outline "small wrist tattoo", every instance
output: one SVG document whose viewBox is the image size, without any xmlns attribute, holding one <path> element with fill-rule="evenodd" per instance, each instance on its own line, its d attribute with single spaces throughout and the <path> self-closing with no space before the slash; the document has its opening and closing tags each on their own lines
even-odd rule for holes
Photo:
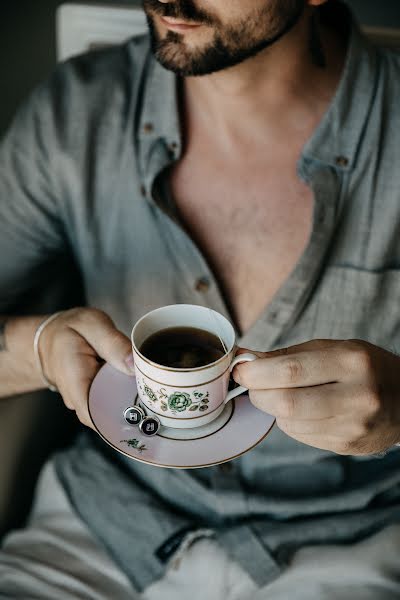
<svg viewBox="0 0 400 600">
<path fill-rule="evenodd" d="M 6 351 L 7 349 L 5 332 L 7 323 L 7 320 L 0 320 L 0 352 Z"/>
</svg>

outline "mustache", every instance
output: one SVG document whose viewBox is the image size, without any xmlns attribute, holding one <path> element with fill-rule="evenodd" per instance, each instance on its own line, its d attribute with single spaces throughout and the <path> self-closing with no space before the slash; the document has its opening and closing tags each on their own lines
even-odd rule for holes
<svg viewBox="0 0 400 600">
<path fill-rule="evenodd" d="M 213 25 L 215 21 L 208 13 L 196 8 L 191 0 L 174 0 L 173 2 L 163 3 L 159 2 L 159 0 L 142 0 L 143 9 L 148 13 L 152 13 L 158 16 L 185 20 L 200 24 Z"/>
</svg>

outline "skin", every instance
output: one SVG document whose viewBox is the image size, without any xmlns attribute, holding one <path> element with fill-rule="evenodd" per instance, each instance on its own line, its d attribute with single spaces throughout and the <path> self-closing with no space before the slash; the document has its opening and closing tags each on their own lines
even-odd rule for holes
<svg viewBox="0 0 400 600">
<path fill-rule="evenodd" d="M 235 381 L 249 388 L 250 401 L 259 409 L 275 416 L 278 427 L 289 436 L 311 446 L 344 455 L 363 455 L 382 452 L 399 441 L 400 421 L 399 388 L 400 357 L 367 342 L 359 340 L 313 340 L 302 344 L 266 353 L 257 352 L 258 360 L 236 366 L 233 373 Z"/>
<path fill-rule="evenodd" d="M 291 437 L 309 445 L 342 454 L 367 454 L 383 451 L 400 439 L 400 418 L 397 399 L 399 384 L 394 374 L 400 370 L 400 359 L 392 353 L 360 340 L 314 340 L 301 345 L 279 350 L 274 353 L 259 353 L 260 360 L 239 365 L 233 371 L 234 380 L 250 389 L 250 400 L 257 408 L 276 416 L 278 426 Z M 327 32 L 321 33 L 329 67 L 322 71 L 312 63 L 307 45 L 307 25 L 310 11 L 323 1 L 310 1 L 303 19 L 284 37 L 252 58 L 230 69 L 214 72 L 207 76 L 185 78 L 186 112 L 190 114 L 191 129 L 205 129 L 207 123 L 213 122 L 214 141 L 221 156 L 238 152 L 239 161 L 264 140 L 292 139 L 296 124 L 301 123 L 308 137 L 319 121 L 338 81 L 338 74 L 342 69 L 340 46 Z M 221 24 L 229 25 L 240 17 L 249 18 L 262 3 L 251 0 L 231 0 L 228 9 L 225 0 L 196 2 L 196 8 L 211 10 Z M 211 43 L 213 37 L 212 26 L 182 32 L 184 46 L 194 50 Z M 161 40 L 168 35 L 168 28 L 155 16 L 155 27 Z M 246 119 L 236 117 L 245 114 Z"/>
<path fill-rule="evenodd" d="M 330 33 L 325 33 L 330 69 L 321 69 L 313 64 L 308 45 L 309 19 L 313 7 L 324 4 L 325 0 L 310 0 L 300 21 L 288 34 L 250 59 L 230 68 L 200 77 L 187 77 L 184 82 L 187 107 L 192 119 L 200 120 L 204 125 L 212 121 L 215 141 L 221 148 L 248 152 L 249 143 L 257 144 L 271 136 L 276 139 L 278 131 L 288 133 L 288 126 L 306 129 L 313 128 L 322 115 L 336 88 L 343 64 L 343 50 Z M 198 0 L 195 7 L 211 10 L 220 24 L 215 27 L 218 31 L 223 27 L 232 27 L 237 21 L 252 18 L 267 0 L 232 0 L 228 6 L 224 0 Z M 213 27 L 206 26 L 179 33 L 184 40 L 174 48 L 178 54 L 182 45 L 184 53 L 198 52 L 200 48 L 207 47 L 212 43 L 214 36 Z M 158 15 L 153 15 L 154 25 L 162 41 L 171 33 Z M 160 0 L 159 4 L 171 6 L 173 1 Z M 254 32 L 257 41 L 263 30 Z M 246 119 L 238 119 L 238 115 L 246 114 Z M 264 32 L 269 33 L 270 29 L 267 25 Z M 178 57 L 175 62 L 180 65 Z"/>
<path fill-rule="evenodd" d="M 94 428 L 87 407 L 87 400 L 91 384 L 97 373 L 105 361 L 126 374 L 132 376 L 134 371 L 130 339 L 116 328 L 110 317 L 102 311 L 89 308 L 78 308 L 67 311 L 60 316 L 44 330 L 40 348 L 45 373 L 49 380 L 55 382 L 62 396 L 67 408 L 76 412 L 79 419 L 86 426 Z M 68 361 L 64 360 L 67 354 Z"/>
<path fill-rule="evenodd" d="M 189 149 L 200 139 L 200 148 L 205 148 L 237 171 L 249 156 L 263 156 L 272 144 L 275 157 L 290 155 L 290 168 L 294 176 L 296 159 L 303 145 L 318 124 L 336 89 L 342 69 L 345 51 L 342 44 L 332 32 L 320 29 L 322 44 L 327 60 L 327 68 L 322 69 L 315 64 L 309 51 L 309 18 L 313 9 L 326 0 L 307 0 L 303 17 L 290 31 L 275 43 L 236 65 L 198 77 L 184 77 L 185 135 Z M 399 383 L 395 376 L 400 370 L 400 357 L 360 340 L 315 340 L 271 353 L 258 353 L 259 360 L 234 367 L 234 379 L 249 388 L 251 402 L 260 409 L 276 416 L 278 426 L 290 436 L 306 444 L 341 454 L 367 454 L 383 451 L 400 439 L 400 418 L 397 399 Z M 133 366 L 129 339 L 117 329 L 108 315 L 96 309 L 76 308 L 61 315 L 44 330 L 41 338 L 40 351 L 45 374 L 59 389 L 67 407 L 75 411 L 82 424 L 93 427 L 87 409 L 88 388 L 104 360 L 124 373 L 133 374 Z M 3 319 L 0 334 L 0 394 L 4 396 L 43 387 L 31 350 L 35 331 L 44 316 Z M 213 27 L 232 27 L 241 20 L 248 20 L 270 0 L 192 0 L 191 5 L 215 18 L 210 25 L 180 32 L 179 44 L 183 44 L 186 52 L 197 52 L 211 44 L 214 37 Z M 201 152 L 194 152 L 189 166 L 193 177 L 201 164 Z M 155 26 L 161 39 L 168 35 L 168 28 L 156 16 Z M 244 299 L 241 314 L 242 331 L 249 325 L 246 318 L 246 303 L 250 299 Z M 209 123 L 213 123 L 211 139 L 203 137 Z M 159 5 L 173 5 L 175 0 L 160 0 Z M 264 289 L 259 305 L 266 305 Z M 260 177 L 260 187 L 265 188 L 265 181 Z M 283 172 L 279 163 L 274 172 Z"/>
<path fill-rule="evenodd" d="M 178 0 L 163 3 L 158 0 L 143 0 L 143 6 L 146 12 L 152 40 L 152 47 L 157 59 L 167 68 L 182 76 L 199 75 L 206 75 L 233 67 L 271 46 L 295 26 L 303 15 L 307 13 L 305 0 L 271 0 L 260 2 L 232 1 L 229 5 L 229 13 L 226 7 L 219 6 L 219 2 L 206 2 L 195 4 L 193 0 Z"/>
<path fill-rule="evenodd" d="M 2 352 L 6 351 L 7 347 L 6 342 L 6 334 L 5 332 L 7 320 L 5 319 L 1 320 L 0 321 L 0 352 Z"/>
</svg>

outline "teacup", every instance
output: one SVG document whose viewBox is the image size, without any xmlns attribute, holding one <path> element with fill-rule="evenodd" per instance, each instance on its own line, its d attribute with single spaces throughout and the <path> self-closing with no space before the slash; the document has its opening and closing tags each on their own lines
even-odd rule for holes
<svg viewBox="0 0 400 600">
<path fill-rule="evenodd" d="M 247 352 L 234 357 L 237 348 L 234 327 L 224 316 L 213 310 L 199 305 L 177 304 L 156 309 L 146 314 L 137 322 L 132 331 L 131 337 L 135 367 L 137 388 L 140 400 L 149 415 L 156 415 L 163 426 L 178 428 L 193 428 L 207 424 L 217 418 L 231 399 L 248 390 L 241 385 L 228 392 L 231 371 L 238 363 L 255 360 L 257 356 Z M 143 342 L 155 333 L 171 327 L 192 327 L 207 331 L 222 339 L 226 351 L 222 357 L 210 364 L 194 368 L 178 368 L 163 366 L 152 361 L 140 352 Z"/>
</svg>

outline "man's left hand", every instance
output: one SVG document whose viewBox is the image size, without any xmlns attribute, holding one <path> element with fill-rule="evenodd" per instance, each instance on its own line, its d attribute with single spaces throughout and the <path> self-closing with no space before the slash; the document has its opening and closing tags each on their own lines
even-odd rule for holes
<svg viewBox="0 0 400 600">
<path fill-rule="evenodd" d="M 346 455 L 363 455 L 385 451 L 400 440 L 400 356 L 361 340 L 314 340 L 296 346 L 265 353 L 242 349 L 238 352 L 253 352 L 259 359 L 237 365 L 233 371 L 234 380 L 249 389 L 250 399 L 254 406 L 274 416 L 280 429 L 293 438 L 308 445 Z"/>
</svg>

